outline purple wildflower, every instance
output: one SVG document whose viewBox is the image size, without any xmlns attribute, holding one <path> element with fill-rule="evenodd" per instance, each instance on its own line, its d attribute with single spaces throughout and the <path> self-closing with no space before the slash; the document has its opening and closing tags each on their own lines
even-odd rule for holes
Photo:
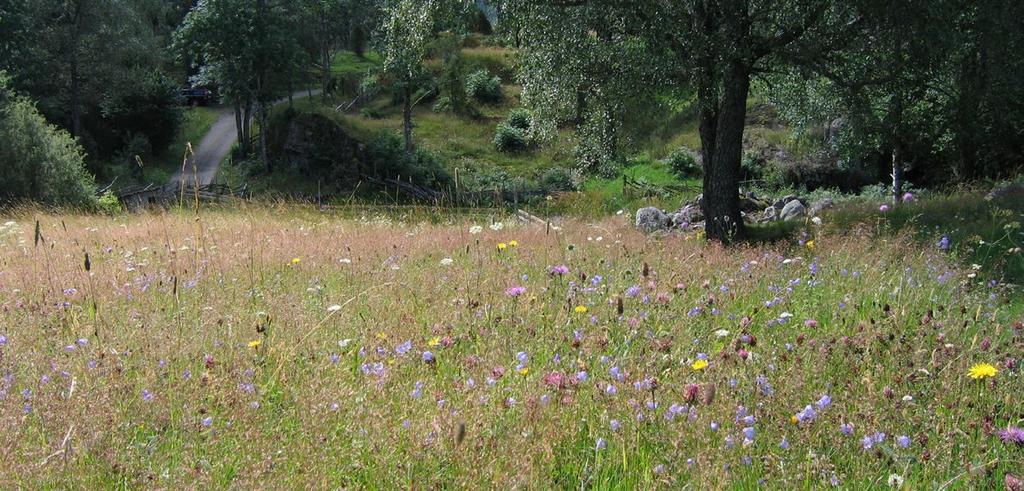
<svg viewBox="0 0 1024 491">
<path fill-rule="evenodd" d="M 599 451 L 605 449 L 607 445 L 605 439 L 599 437 L 596 441 L 595 449 Z"/>
<path fill-rule="evenodd" d="M 826 394 L 821 397 L 815 404 L 820 411 L 824 409 L 831 404 L 831 400 L 830 396 Z"/>
<path fill-rule="evenodd" d="M 852 435 L 854 429 L 852 424 L 850 423 L 844 423 L 840 425 L 840 431 L 843 435 L 848 436 Z"/>
<path fill-rule="evenodd" d="M 564 275 L 569 272 L 569 268 L 564 264 L 562 265 L 558 265 L 550 267 L 549 270 L 550 274 L 555 275 Z"/>
<path fill-rule="evenodd" d="M 1019 445 L 1024 445 L 1024 429 L 1011 426 L 999 431 L 998 435 L 1004 443 L 1011 443 Z"/>
<path fill-rule="evenodd" d="M 505 292 L 508 297 L 517 297 L 526 292 L 526 288 L 521 286 L 516 286 L 508 288 Z"/>
<path fill-rule="evenodd" d="M 902 448 L 909 448 L 912 442 L 910 437 L 906 435 L 899 435 L 896 440 L 898 445 Z"/>
<path fill-rule="evenodd" d="M 422 354 L 422 358 L 424 362 L 430 363 L 434 361 L 435 359 L 433 354 L 429 351 L 424 351 Z"/>
<path fill-rule="evenodd" d="M 948 251 L 951 246 L 951 239 L 948 234 L 944 234 L 939 241 L 937 245 L 940 250 L 944 251 Z"/>
<path fill-rule="evenodd" d="M 154 398 L 153 394 L 148 390 L 144 388 L 141 392 L 141 396 L 144 401 L 147 402 L 153 402 Z"/>
</svg>

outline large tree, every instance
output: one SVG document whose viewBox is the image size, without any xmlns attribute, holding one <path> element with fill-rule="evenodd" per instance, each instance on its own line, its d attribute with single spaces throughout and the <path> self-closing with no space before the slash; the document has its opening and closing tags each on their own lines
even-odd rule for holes
<svg viewBox="0 0 1024 491">
<path fill-rule="evenodd" d="M 197 61 L 200 80 L 218 86 L 221 96 L 234 107 L 239 144 L 243 154 L 249 154 L 251 141 L 250 124 L 255 114 L 260 123 L 259 145 L 260 157 L 269 170 L 272 166 L 266 151 L 266 120 L 270 106 L 277 94 L 275 82 L 287 84 L 297 66 L 293 62 L 297 47 L 297 39 L 289 30 L 289 10 L 282 4 L 265 0 L 205 0 L 189 13 L 175 34 L 175 45 L 178 53 Z"/>
<path fill-rule="evenodd" d="M 411 157 L 413 153 L 413 133 L 412 110 L 414 103 L 413 96 L 417 86 L 424 76 L 423 60 L 427 53 L 427 46 L 434 31 L 435 23 L 441 2 L 434 0 L 397 0 L 388 4 L 385 9 L 379 48 L 383 57 L 384 73 L 392 84 L 400 91 L 403 107 L 403 134 L 406 157 Z"/>
<path fill-rule="evenodd" d="M 680 1 L 648 0 L 527 0 L 523 2 L 506 2 L 503 13 L 532 12 L 529 22 L 519 22 L 524 49 L 531 50 L 540 38 L 531 35 L 542 24 L 560 16 L 576 16 L 581 9 L 598 9 L 602 15 L 590 16 L 595 19 L 614 19 L 611 36 L 620 43 L 637 43 L 645 47 L 652 61 L 672 70 L 666 85 L 653 77 L 647 84 L 634 84 L 633 91 L 656 91 L 674 87 L 690 87 L 696 91 L 704 175 L 704 208 L 707 238 L 726 242 L 742 238 L 745 232 L 740 211 L 738 190 L 746 109 L 752 78 L 780 64 L 808 64 L 815 56 L 823 56 L 857 33 L 858 19 L 855 8 L 845 3 L 821 0 L 702 0 Z M 585 27 L 592 37 L 602 38 L 605 26 L 595 23 Z M 581 51 L 587 48 L 578 41 L 575 49 L 569 49 L 570 56 L 588 56 Z M 546 68 L 539 64 L 534 72 L 543 73 Z"/>
</svg>

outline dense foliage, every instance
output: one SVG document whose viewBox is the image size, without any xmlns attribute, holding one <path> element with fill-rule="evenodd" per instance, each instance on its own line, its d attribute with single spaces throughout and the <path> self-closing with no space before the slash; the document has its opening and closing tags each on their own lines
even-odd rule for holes
<svg viewBox="0 0 1024 491">
<path fill-rule="evenodd" d="M 95 200 L 95 190 L 91 177 L 84 168 L 84 154 L 80 146 L 67 132 L 48 123 L 27 98 L 18 95 L 8 87 L 5 75 L 0 71 L 0 167 L 0 206 L 20 201 L 36 201 L 49 204 L 66 205 L 91 205 Z"/>
</svg>

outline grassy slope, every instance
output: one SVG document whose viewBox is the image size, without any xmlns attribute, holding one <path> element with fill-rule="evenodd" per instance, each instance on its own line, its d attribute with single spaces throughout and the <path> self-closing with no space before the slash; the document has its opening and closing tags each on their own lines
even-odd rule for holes
<svg viewBox="0 0 1024 491">
<path fill-rule="evenodd" d="M 50 215 L 30 209 L 0 230 L 0 305 L 5 399 L 0 399 L 0 487 L 339 488 L 473 487 L 488 481 L 524 488 L 681 488 L 709 483 L 722 487 L 822 488 L 834 479 L 845 489 L 880 488 L 896 473 L 912 488 L 999 488 L 1005 474 L 1018 471 L 1019 450 L 989 432 L 1024 419 L 1022 374 L 1004 363 L 1023 348 L 1008 326 L 1022 314 L 1002 307 L 1006 291 L 977 285 L 945 253 L 870 229 L 815 236 L 815 249 L 784 244 L 722 250 L 689 238 L 648 239 L 635 233 L 625 217 L 565 225 L 561 231 L 513 227 L 470 234 L 468 221 L 451 216 L 452 225 L 411 224 L 380 219 L 344 220 L 294 207 L 242 208 L 215 212 L 107 217 Z M 794 426 L 789 418 L 827 393 L 832 399 L 813 421 Z M 966 370 L 978 361 L 997 364 L 1000 372 L 991 381 L 970 380 Z M 18 243 L 31 240 L 34 217 L 51 246 L 25 251 Z M 885 441 L 866 451 L 860 440 L 879 431 Z M 707 369 L 690 368 L 700 352 L 710 354 Z M 82 250 L 91 254 L 91 275 L 81 274 Z M 547 273 L 554 264 L 567 264 L 568 278 Z M 521 298 L 504 293 L 513 284 L 527 287 Z M 500 253 L 494 245 L 514 239 L 519 245 Z M 67 439 L 73 451 L 48 459 Z M 751 445 L 742 444 L 744 427 L 755 429 Z M 583 274 L 592 290 L 570 286 Z M 844 437 L 837 428 L 852 422 L 854 435 Z M 699 384 L 696 397 L 688 401 L 687 384 Z M 898 435 L 910 437 L 909 449 L 895 444 Z M 738 422 L 739 405 L 754 418 Z M 432 351 L 435 363 L 421 362 L 423 351 Z M 656 390 L 634 386 L 656 378 Z M 395 352 L 408 340 L 410 352 Z M 742 361 L 738 348 L 753 354 Z"/>
</svg>

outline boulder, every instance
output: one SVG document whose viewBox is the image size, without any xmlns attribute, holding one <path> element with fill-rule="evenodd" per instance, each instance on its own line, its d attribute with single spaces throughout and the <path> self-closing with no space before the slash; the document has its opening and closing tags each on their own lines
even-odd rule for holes
<svg viewBox="0 0 1024 491">
<path fill-rule="evenodd" d="M 807 214 L 805 206 L 797 199 L 793 199 L 784 205 L 778 217 L 783 220 L 788 221 L 803 217 Z"/>
<path fill-rule="evenodd" d="M 834 207 L 834 203 L 832 199 L 825 197 L 813 203 L 810 207 L 808 211 L 810 216 L 816 216 L 825 210 L 830 209 Z"/>
<path fill-rule="evenodd" d="M 769 203 L 758 199 L 752 194 L 740 196 L 740 207 L 741 211 L 750 213 L 755 212 L 760 212 L 765 207 L 769 205 Z"/>
<path fill-rule="evenodd" d="M 648 234 L 667 229 L 672 226 L 673 219 L 659 209 L 654 207 L 645 207 L 639 209 L 636 213 L 635 225 L 637 229 L 646 234 Z"/>
<path fill-rule="evenodd" d="M 779 210 L 772 206 L 768 206 L 770 207 L 765 208 L 764 212 L 760 220 L 762 222 L 770 222 L 778 220 L 778 216 Z"/>
<path fill-rule="evenodd" d="M 676 215 L 684 221 L 688 223 L 692 223 L 704 220 L 703 212 L 699 206 L 690 204 L 683 207 Z"/>
</svg>

